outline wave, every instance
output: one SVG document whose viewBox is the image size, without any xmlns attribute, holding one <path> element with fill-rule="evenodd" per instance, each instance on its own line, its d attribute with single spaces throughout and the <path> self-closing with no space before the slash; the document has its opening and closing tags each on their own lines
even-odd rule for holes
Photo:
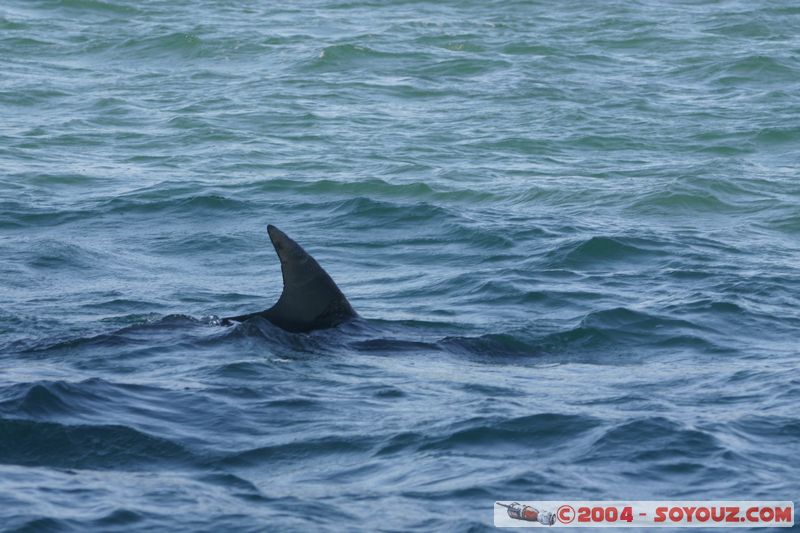
<svg viewBox="0 0 800 533">
<path fill-rule="evenodd" d="M 288 443 L 249 449 L 226 454 L 213 463 L 218 466 L 243 468 L 269 464 L 293 463 L 297 461 L 313 461 L 332 456 L 340 459 L 347 456 L 383 458 L 394 455 L 432 454 L 444 451 L 451 453 L 466 453 L 489 456 L 498 454 L 505 455 L 516 448 L 529 453 L 531 449 L 547 449 L 553 446 L 561 446 L 566 442 L 585 439 L 601 422 L 589 416 L 552 413 L 539 413 L 512 417 L 478 417 L 461 420 L 445 426 L 429 428 L 424 431 L 408 431 L 397 433 L 340 436 L 334 435 L 298 440 Z"/>
<path fill-rule="evenodd" d="M 133 195 L 104 200 L 76 209 L 71 208 L 49 209 L 17 203 L 7 203 L 7 207 L 0 216 L 0 227 L 11 228 L 23 228 L 41 226 L 54 226 L 81 221 L 96 219 L 111 215 L 130 216 L 154 215 L 159 214 L 186 217 L 232 213 L 242 214 L 251 211 L 253 207 L 252 203 L 215 194 L 195 194 L 172 196 L 166 191 L 162 191 L 159 198 L 149 198 Z"/>
<path fill-rule="evenodd" d="M 489 191 L 463 188 L 448 188 L 436 187 L 421 181 L 411 181 L 393 182 L 378 178 L 368 178 L 356 181 L 344 181 L 325 179 L 307 181 L 303 180 L 279 179 L 260 181 L 244 186 L 246 193 L 257 192 L 273 193 L 286 191 L 313 197 L 319 196 L 327 201 L 333 196 L 352 197 L 417 200 L 418 201 L 473 202 L 492 201 L 496 196 Z"/>
<path fill-rule="evenodd" d="M 84 270 L 93 268 L 97 263 L 114 263 L 114 258 L 109 254 L 85 247 L 73 242 L 51 239 L 45 239 L 35 242 L 27 254 L 25 263 L 29 268 L 59 271 L 63 269 L 73 269 Z"/>
<path fill-rule="evenodd" d="M 77 10 L 81 12 L 90 11 L 102 12 L 126 15 L 126 16 L 142 14 L 141 10 L 137 7 L 135 3 L 130 3 L 126 1 L 84 0 L 45 0 L 39 4 L 43 7 L 56 9 L 60 8 Z"/>
<path fill-rule="evenodd" d="M 39 418 L 47 418 L 63 416 L 72 416 L 95 411 L 92 405 L 103 401 L 104 397 L 91 391 L 91 381 L 83 384 L 75 384 L 62 381 L 54 382 L 38 382 L 33 384 L 21 383 L 0 389 L 0 412 L 12 416 L 23 416 Z"/>
<path fill-rule="evenodd" d="M 690 480 L 700 483 L 713 479 L 725 478 L 734 475 L 737 470 L 735 464 L 741 464 L 742 458 L 719 440 L 712 432 L 683 424 L 660 416 L 648 416 L 625 421 L 606 428 L 577 462 L 584 464 L 608 465 L 620 462 L 635 468 L 639 475 L 648 475 L 657 480 L 677 479 Z"/>
<path fill-rule="evenodd" d="M 194 457 L 182 446 L 169 440 L 151 435 L 123 425 L 69 425 L 53 422 L 0 418 L 0 463 L 30 466 L 47 466 L 57 468 L 107 469 L 154 468 L 160 463 L 174 464 L 190 464 Z"/>
<path fill-rule="evenodd" d="M 549 257 L 549 266 L 553 268 L 572 267 L 591 267 L 597 269 L 603 264 L 613 261 L 633 262 L 641 259 L 658 258 L 668 256 L 668 252 L 663 249 L 664 244 L 654 240 L 641 238 L 594 236 L 587 239 L 582 239 L 576 242 L 569 242 L 548 253 Z"/>
<path fill-rule="evenodd" d="M 162 340 L 173 342 L 178 332 L 182 342 L 197 349 L 211 349 L 221 346 L 229 348 L 238 344 L 251 346 L 254 340 L 271 352 L 278 352 L 293 357 L 301 357 L 305 354 L 332 354 L 344 347 L 358 352 L 391 355 L 444 353 L 494 358 L 501 357 L 592 357 L 593 363 L 604 364 L 609 356 L 647 347 L 652 350 L 700 350 L 706 353 L 726 353 L 732 350 L 716 327 L 725 327 L 725 320 L 768 320 L 768 316 L 752 315 L 734 303 L 722 301 L 695 301 L 666 307 L 661 314 L 620 307 L 588 312 L 574 325 L 556 330 L 555 323 L 544 324 L 537 328 L 512 329 L 473 336 L 447 334 L 442 337 L 440 332 L 457 328 L 457 324 L 449 322 L 438 324 L 364 319 L 360 318 L 336 328 L 299 335 L 286 332 L 264 319 L 256 318 L 228 327 L 221 327 L 217 316 L 198 318 L 182 315 L 148 315 L 145 321 L 129 318 L 133 323 L 114 331 L 54 342 L 46 339 L 22 347 L 25 353 L 41 355 L 90 349 L 136 349 L 139 345 L 154 350 Z M 220 368 L 224 375 L 238 374 L 237 363 Z M 566 296 L 546 296 L 557 302 Z M 703 320 L 710 312 L 716 320 Z M 724 320 L 720 314 L 729 315 Z"/>
<path fill-rule="evenodd" d="M 800 235 L 800 213 L 787 213 L 781 216 L 779 211 L 778 216 L 773 215 L 772 219 L 769 221 L 768 225 L 777 229 L 793 235 Z"/>
<path fill-rule="evenodd" d="M 800 418 L 777 415 L 766 417 L 749 415 L 738 419 L 730 425 L 738 435 L 758 446 L 780 447 L 782 445 L 790 445 L 800 440 Z"/>
<path fill-rule="evenodd" d="M 755 54 L 750 53 L 730 58 L 722 59 L 718 54 L 712 54 L 687 58 L 682 61 L 682 65 L 669 72 L 670 76 L 683 77 L 709 82 L 714 86 L 724 88 L 733 87 L 774 85 L 787 83 L 792 84 L 796 82 L 798 70 L 791 60 L 772 56 Z"/>
<path fill-rule="evenodd" d="M 368 67 L 372 68 L 377 67 L 389 70 L 401 64 L 412 64 L 418 61 L 423 61 L 429 58 L 428 54 L 416 52 L 394 52 L 380 51 L 361 44 L 343 43 L 326 46 L 320 51 L 317 57 L 305 66 L 309 71 L 328 71 L 358 69 Z"/>
<path fill-rule="evenodd" d="M 324 456 L 334 456 L 339 457 L 351 454 L 359 454 L 371 449 L 374 444 L 375 437 L 335 436 L 328 436 L 320 438 L 311 438 L 304 440 L 262 447 L 231 453 L 215 462 L 216 465 L 230 467 L 252 466 L 267 463 L 293 462 L 298 460 L 307 461 L 313 461 Z"/>
<path fill-rule="evenodd" d="M 620 307 L 587 313 L 575 327 L 547 333 L 531 331 L 527 329 L 498 333 L 489 333 L 474 337 L 464 336 L 446 337 L 436 343 L 438 347 L 448 352 L 485 357 L 530 357 L 557 356 L 563 361 L 575 356 L 590 357 L 591 362 L 599 365 L 614 359 L 608 359 L 624 353 L 636 358 L 634 349 L 650 348 L 646 351 L 700 350 L 706 353 L 727 353 L 732 349 L 721 341 L 719 332 L 707 325 L 663 315 L 652 314 Z"/>
<path fill-rule="evenodd" d="M 533 449 L 548 449 L 554 446 L 563 446 L 568 442 L 575 440 L 599 425 L 599 420 L 585 415 L 573 415 L 558 413 L 538 413 L 536 414 L 494 419 L 473 419 L 461 421 L 445 437 L 426 436 L 423 443 L 418 447 L 418 451 L 451 450 L 470 450 L 474 453 L 490 455 L 495 454 L 508 455 L 515 448 L 522 449 L 529 453 Z"/>
<path fill-rule="evenodd" d="M 459 58 L 440 60 L 423 65 L 414 68 L 412 73 L 416 76 L 429 79 L 440 79 L 450 77 L 459 79 L 482 76 L 496 71 L 507 70 L 512 67 L 512 63 L 503 59 L 491 58 L 493 59 L 472 57 L 473 58 Z"/>
<path fill-rule="evenodd" d="M 738 211 L 736 206 L 726 202 L 710 191 L 697 191 L 693 192 L 685 191 L 664 190 L 649 193 L 642 195 L 629 206 L 635 212 L 651 214 L 664 214 L 673 215 L 677 214 L 700 213 L 724 214 Z"/>
</svg>

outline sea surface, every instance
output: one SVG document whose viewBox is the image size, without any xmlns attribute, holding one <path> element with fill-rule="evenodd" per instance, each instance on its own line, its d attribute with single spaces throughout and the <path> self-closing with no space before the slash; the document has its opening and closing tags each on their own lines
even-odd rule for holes
<svg viewBox="0 0 800 533">
<path fill-rule="evenodd" d="M 433 1 L 303 0 L 279 5 L 275 2 L 87 0 L 3 0 L 0 4 L 0 531 L 490 531 L 495 500 L 745 499 L 800 500 L 800 6 L 793 1 Z M 302 244 L 335 279 L 361 317 L 337 329 L 292 335 L 261 319 L 224 327 L 218 318 L 269 308 L 282 291 L 280 266 L 265 231 L 271 222 Z"/>
</svg>

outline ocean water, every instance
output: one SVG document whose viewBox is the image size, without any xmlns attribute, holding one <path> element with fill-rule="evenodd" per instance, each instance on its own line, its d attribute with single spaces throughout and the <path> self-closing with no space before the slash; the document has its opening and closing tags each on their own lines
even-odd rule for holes
<svg viewBox="0 0 800 533">
<path fill-rule="evenodd" d="M 800 9 L 793 2 L 527 1 L 434 1 L 305 0 L 278 7 L 271 2 L 87 0 L 3 0 L 0 14 L 0 529 L 15 531 L 486 531 L 495 499 L 800 499 Z M 272 222 L 306 247 L 336 280 L 361 317 L 341 327 L 309 334 L 287 333 L 260 319 L 227 328 L 216 318 L 268 308 L 281 293 L 280 267 L 265 230 Z"/>
</svg>

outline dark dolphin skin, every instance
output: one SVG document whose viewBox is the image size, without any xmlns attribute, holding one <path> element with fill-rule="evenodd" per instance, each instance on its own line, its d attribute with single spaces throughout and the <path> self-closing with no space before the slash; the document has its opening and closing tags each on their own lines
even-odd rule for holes
<svg viewBox="0 0 800 533">
<path fill-rule="evenodd" d="M 255 313 L 224 318 L 222 324 L 229 325 L 233 322 L 241 322 L 256 316 L 263 317 L 278 327 L 291 332 L 309 332 L 314 330 L 334 327 L 352 318 L 358 316 L 344 295 L 326 271 L 298 244 L 275 226 L 268 225 L 268 233 L 281 263 L 283 282 L 283 291 L 277 303 L 269 309 Z"/>
</svg>

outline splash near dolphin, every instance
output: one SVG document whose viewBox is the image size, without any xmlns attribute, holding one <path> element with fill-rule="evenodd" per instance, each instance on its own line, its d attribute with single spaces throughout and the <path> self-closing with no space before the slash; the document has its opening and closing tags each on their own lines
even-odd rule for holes
<svg viewBox="0 0 800 533">
<path fill-rule="evenodd" d="M 223 324 L 228 325 L 232 322 L 241 322 L 253 317 L 259 316 L 279 327 L 290 332 L 309 332 L 314 330 L 334 327 L 357 316 L 355 311 L 337 285 L 317 261 L 298 244 L 275 226 L 268 225 L 268 234 L 280 260 L 283 280 L 283 291 L 277 303 L 270 308 L 260 312 L 224 318 Z"/>
</svg>

